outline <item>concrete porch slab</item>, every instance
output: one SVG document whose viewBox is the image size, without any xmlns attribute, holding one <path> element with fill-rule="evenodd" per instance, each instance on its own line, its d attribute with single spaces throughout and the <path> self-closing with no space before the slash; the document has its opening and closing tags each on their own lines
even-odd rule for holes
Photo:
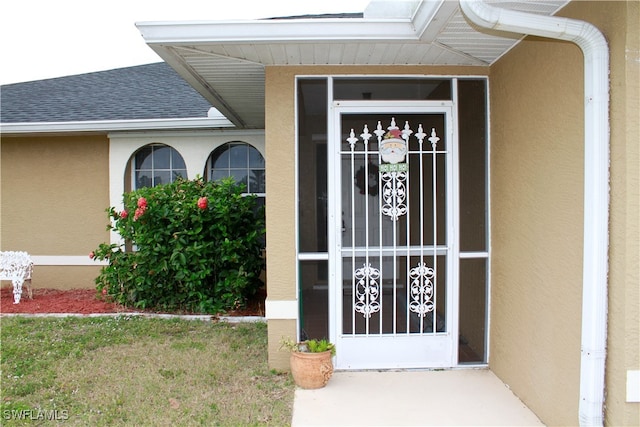
<svg viewBox="0 0 640 427">
<path fill-rule="evenodd" d="M 465 370 L 431 371 L 336 371 L 326 388 L 315 390 L 296 389 L 292 425 L 297 426 L 464 426 L 542 426 L 541 421 L 488 369 L 469 369 Z"/>
</svg>

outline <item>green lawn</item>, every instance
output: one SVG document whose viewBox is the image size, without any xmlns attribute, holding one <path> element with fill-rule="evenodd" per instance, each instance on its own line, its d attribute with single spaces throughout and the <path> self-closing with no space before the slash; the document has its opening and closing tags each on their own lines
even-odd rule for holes
<svg viewBox="0 0 640 427">
<path fill-rule="evenodd" d="M 258 425 L 290 425 L 295 385 L 288 374 L 270 371 L 267 366 L 267 336 L 265 323 L 231 324 L 184 320 L 151 319 L 132 316 L 83 318 L 40 318 L 6 317 L 1 318 L 1 377 L 0 425 L 51 425 L 53 419 L 64 425 L 134 425 L 138 426 L 183 425 L 222 425 L 235 426 Z"/>
</svg>

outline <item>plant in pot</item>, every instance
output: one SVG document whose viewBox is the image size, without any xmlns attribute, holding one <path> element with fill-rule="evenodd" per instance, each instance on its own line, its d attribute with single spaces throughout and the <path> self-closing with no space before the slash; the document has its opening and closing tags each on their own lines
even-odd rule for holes
<svg viewBox="0 0 640 427">
<path fill-rule="evenodd" d="M 319 340 L 312 339 L 299 342 L 295 342 L 289 339 L 283 339 L 282 343 L 282 347 L 290 351 L 290 364 L 292 375 L 297 386 L 304 389 L 315 389 L 324 387 L 332 376 L 333 370 L 332 358 L 335 354 L 335 345 L 325 339 Z"/>
</svg>

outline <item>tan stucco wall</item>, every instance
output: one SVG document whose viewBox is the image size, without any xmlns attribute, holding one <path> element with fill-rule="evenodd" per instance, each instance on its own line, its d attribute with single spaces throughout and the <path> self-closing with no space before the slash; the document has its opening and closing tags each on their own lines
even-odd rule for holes
<svg viewBox="0 0 640 427">
<path fill-rule="evenodd" d="M 491 69 L 491 168 L 492 274 L 490 366 L 545 423 L 570 425 L 576 421 L 580 357 L 582 217 L 583 148 L 581 79 L 579 50 L 572 45 L 532 39 L 523 43 Z"/>
<path fill-rule="evenodd" d="M 108 141 L 106 137 L 98 136 L 63 137 L 31 137 L 3 138 L 1 148 L 1 188 L 2 205 L 0 213 L 1 219 L 1 250 L 24 250 L 35 256 L 86 256 L 102 242 L 109 242 L 109 235 L 106 229 L 108 219 L 105 210 L 109 205 Z M 55 288 L 92 287 L 99 268 L 92 266 L 50 267 L 35 265 L 33 286 Z"/>
<path fill-rule="evenodd" d="M 42 266 L 34 266 L 32 281 L 32 285 L 33 289 L 92 289 L 96 287 L 95 279 L 100 273 L 100 266 Z M 11 286 L 11 282 L 2 282 L 6 286 Z"/>
<path fill-rule="evenodd" d="M 583 157 L 583 75 L 582 54 L 574 44 L 529 38 L 491 67 L 492 283 L 490 367 L 546 423 L 552 425 L 573 425 L 578 423 L 582 279 Z M 609 425 L 639 425 L 638 403 L 625 403 L 626 370 L 638 368 L 638 310 L 639 256 L 638 195 L 638 2 L 577 2 L 569 5 L 561 14 L 593 23 L 601 29 L 611 45 L 611 198 L 608 350 L 606 380 L 606 418 Z"/>
<path fill-rule="evenodd" d="M 323 66 L 277 67 L 266 67 L 265 89 L 266 101 L 265 129 L 266 133 L 266 163 L 269 169 L 266 179 L 268 199 L 266 209 L 267 251 L 271 255 L 267 257 L 267 265 L 268 301 L 295 301 L 297 297 L 296 280 L 296 243 L 297 239 L 295 226 L 296 200 L 295 173 L 296 166 L 295 149 L 295 79 L 296 75 L 367 74 L 471 75 L 486 75 L 488 69 L 480 67 L 416 67 L 412 66 L 394 67 L 341 67 Z M 274 349 L 270 343 L 269 362 L 272 367 L 281 367 L 282 354 Z M 275 321 L 269 320 L 270 336 L 271 328 Z"/>
<path fill-rule="evenodd" d="M 285 349 L 281 348 L 283 340 L 295 340 L 297 326 L 295 320 L 275 319 L 268 320 L 268 341 L 269 367 L 272 369 L 276 369 L 282 371 L 286 371 L 290 370 L 289 359 L 289 352 Z"/>
</svg>

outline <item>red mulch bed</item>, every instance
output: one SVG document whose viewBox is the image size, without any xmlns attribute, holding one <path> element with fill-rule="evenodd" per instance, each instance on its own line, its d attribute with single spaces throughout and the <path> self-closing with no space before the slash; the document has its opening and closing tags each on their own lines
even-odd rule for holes
<svg viewBox="0 0 640 427">
<path fill-rule="evenodd" d="M 26 286 L 23 290 L 20 304 L 13 304 L 12 286 L 0 288 L 0 314 L 15 313 L 26 313 L 30 314 L 43 313 L 72 313 L 79 314 L 112 313 L 142 311 L 125 307 L 108 301 L 99 296 L 95 289 L 78 289 L 68 290 L 46 289 L 33 289 L 33 299 L 29 299 Z M 226 316 L 264 316 L 264 307 L 265 291 L 259 291 L 254 298 L 248 302 L 245 308 L 222 314 Z M 181 314 L 199 314 L 197 313 L 177 313 Z"/>
</svg>

